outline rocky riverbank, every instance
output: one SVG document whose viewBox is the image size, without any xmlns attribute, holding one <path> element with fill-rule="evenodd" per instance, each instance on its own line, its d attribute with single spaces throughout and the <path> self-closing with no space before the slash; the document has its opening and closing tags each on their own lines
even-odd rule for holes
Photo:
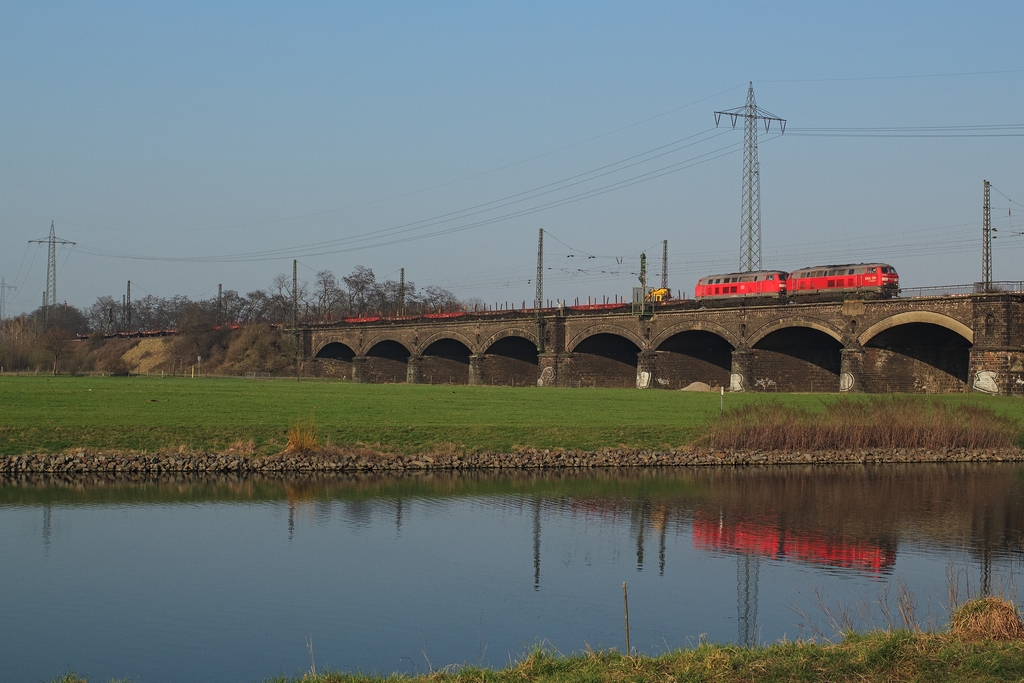
<svg viewBox="0 0 1024 683">
<path fill-rule="evenodd" d="M 288 452 L 267 456 L 255 456 L 233 453 L 170 453 L 140 454 L 75 452 L 47 455 L 0 456 L 0 477 L 29 473 L 97 473 L 153 474 L 191 472 L 219 473 L 272 472 L 369 472 L 431 470 L 499 470 L 610 467 L 727 466 L 755 466 L 797 464 L 866 464 L 932 462 L 996 462 L 1024 460 L 1024 449 L 897 449 L 833 450 L 800 452 L 724 451 L 709 449 L 636 450 L 619 448 L 594 451 L 524 449 L 511 453 L 492 453 L 409 455 L 384 454 L 366 450 L 350 451 L 335 449 L 303 453 Z"/>
</svg>

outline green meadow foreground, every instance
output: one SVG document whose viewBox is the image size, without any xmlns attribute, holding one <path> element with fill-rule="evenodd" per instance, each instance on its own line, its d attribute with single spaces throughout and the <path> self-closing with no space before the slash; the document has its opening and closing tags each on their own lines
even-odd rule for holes
<svg viewBox="0 0 1024 683">
<path fill-rule="evenodd" d="M 261 454 L 280 452 L 287 446 L 289 427 L 314 420 L 319 445 L 369 448 L 403 454 L 461 451 L 508 452 L 520 447 L 592 450 L 616 446 L 657 449 L 683 446 L 704 435 L 719 415 L 722 400 L 727 411 L 776 400 L 785 406 L 816 412 L 838 397 L 824 394 L 726 394 L 659 391 L 406 385 L 365 385 L 334 381 L 253 381 L 231 378 L 191 379 L 187 378 L 0 376 L 0 454 L 55 453 L 74 448 L 152 452 L 162 450 L 224 451 L 233 448 Z M 1024 400 L 975 394 L 928 396 L 926 400 L 948 408 L 975 406 L 989 408 L 1019 425 L 1024 417 Z M 903 396 L 893 400 L 913 402 L 921 397 Z"/>
</svg>

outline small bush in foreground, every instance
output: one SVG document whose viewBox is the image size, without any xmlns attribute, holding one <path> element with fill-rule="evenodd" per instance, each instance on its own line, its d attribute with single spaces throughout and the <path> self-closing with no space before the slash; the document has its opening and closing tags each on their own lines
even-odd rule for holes
<svg viewBox="0 0 1024 683">
<path fill-rule="evenodd" d="M 1024 626 L 1013 604 L 1003 598 L 990 596 L 971 600 L 958 607 L 953 613 L 949 625 L 951 634 L 966 642 L 974 642 L 984 640 L 1011 641 L 1024 639 Z"/>
<path fill-rule="evenodd" d="M 825 403 L 821 412 L 773 401 L 747 405 L 726 411 L 720 419 L 709 424 L 709 432 L 703 442 L 713 447 L 725 449 L 790 450 L 937 448 L 1005 448 L 1015 446 L 1020 436 L 1020 423 L 986 408 L 967 405 L 944 405 L 938 402 L 903 397 L 899 398 L 841 399 Z"/>
<path fill-rule="evenodd" d="M 308 421 L 301 420 L 297 420 L 292 423 L 288 430 L 288 439 L 287 450 L 292 452 L 303 453 L 312 451 L 316 449 L 318 445 L 316 424 L 312 415 Z"/>
</svg>

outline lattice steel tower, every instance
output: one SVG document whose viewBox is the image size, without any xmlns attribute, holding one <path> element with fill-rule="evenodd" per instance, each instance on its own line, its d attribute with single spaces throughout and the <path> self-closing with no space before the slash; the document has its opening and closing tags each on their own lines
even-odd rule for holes
<svg viewBox="0 0 1024 683">
<path fill-rule="evenodd" d="M 734 129 L 739 118 L 744 119 L 744 153 L 742 193 L 740 256 L 740 271 L 761 270 L 761 234 L 758 147 L 758 119 L 764 121 L 766 133 L 770 130 L 771 121 L 778 122 L 783 134 L 787 121 L 757 107 L 751 82 L 748 88 L 747 100 L 744 106 L 730 110 L 714 112 L 717 127 L 723 115 L 729 116 Z"/>
<path fill-rule="evenodd" d="M 983 291 L 988 293 L 992 288 L 992 263 L 991 246 L 992 234 L 990 210 L 990 182 L 985 179 L 984 184 L 983 209 L 983 224 L 982 228 L 983 236 L 983 271 L 982 275 Z"/>
<path fill-rule="evenodd" d="M 49 321 L 51 310 L 57 306 L 56 281 L 57 272 L 56 259 L 57 244 L 74 246 L 76 243 L 56 237 L 54 221 L 51 221 L 51 228 L 48 238 L 28 241 L 31 243 L 48 243 L 47 282 L 43 300 L 43 312 L 45 321 Z"/>
</svg>

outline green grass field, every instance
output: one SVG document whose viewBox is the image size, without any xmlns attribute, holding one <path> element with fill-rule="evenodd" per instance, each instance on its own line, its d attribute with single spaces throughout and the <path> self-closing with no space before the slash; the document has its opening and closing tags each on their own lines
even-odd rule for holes
<svg viewBox="0 0 1024 683">
<path fill-rule="evenodd" d="M 719 414 L 719 394 L 659 391 L 403 385 L 362 385 L 336 381 L 250 381 L 236 379 L 4 376 L 0 378 L 0 454 L 58 452 L 77 447 L 108 450 L 156 451 L 163 449 L 225 450 L 235 441 L 253 441 L 258 453 L 278 452 L 287 444 L 287 430 L 294 421 L 315 419 L 319 443 L 340 446 L 362 446 L 408 454 L 456 449 L 506 451 L 519 447 L 593 449 L 619 446 L 657 448 L 684 445 L 702 433 L 705 423 Z M 836 397 L 828 394 L 749 394 L 725 394 L 725 408 L 772 399 L 813 409 Z M 944 403 L 972 403 L 989 406 L 1020 421 L 1024 416 L 1024 400 L 973 394 L 928 397 Z"/>
</svg>

